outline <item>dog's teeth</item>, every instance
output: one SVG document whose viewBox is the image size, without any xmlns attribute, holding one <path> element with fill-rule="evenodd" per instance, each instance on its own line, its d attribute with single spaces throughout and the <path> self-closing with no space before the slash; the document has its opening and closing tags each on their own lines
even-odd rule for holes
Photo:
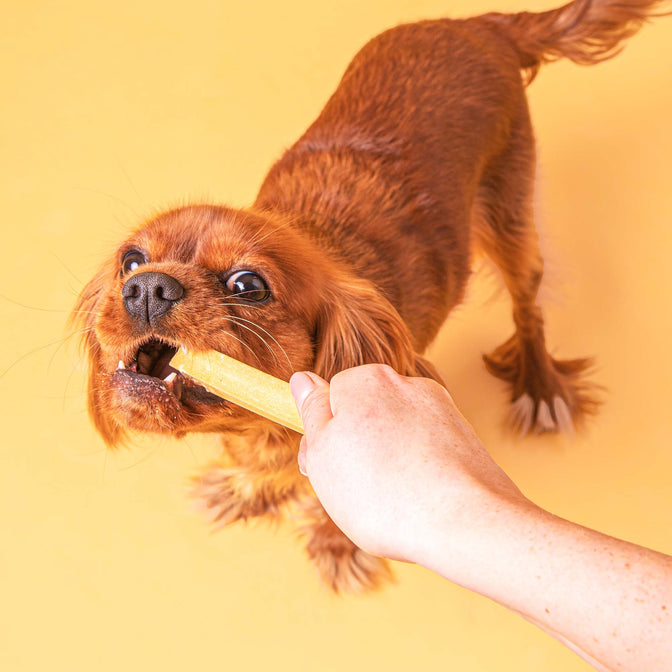
<svg viewBox="0 0 672 672">
<path fill-rule="evenodd" d="M 124 364 L 122 360 L 119 360 L 117 370 L 126 368 L 125 367 Z"/>
<path fill-rule="evenodd" d="M 162 380 L 167 383 L 172 383 L 175 378 L 176 378 L 176 373 L 174 372 L 172 372 Z"/>
<path fill-rule="evenodd" d="M 184 354 L 188 354 L 188 352 L 186 346 L 182 345 L 180 347 Z"/>
</svg>

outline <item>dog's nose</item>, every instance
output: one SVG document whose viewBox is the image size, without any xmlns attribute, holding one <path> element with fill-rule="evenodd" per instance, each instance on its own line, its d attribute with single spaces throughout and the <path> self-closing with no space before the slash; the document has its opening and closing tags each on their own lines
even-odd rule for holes
<svg viewBox="0 0 672 672">
<path fill-rule="evenodd" d="M 164 273 L 152 272 L 144 272 L 132 276 L 123 286 L 122 295 L 125 308 L 128 313 L 142 324 L 145 325 L 168 312 L 175 304 L 181 300 L 184 294 L 184 288 L 175 278 Z"/>
</svg>

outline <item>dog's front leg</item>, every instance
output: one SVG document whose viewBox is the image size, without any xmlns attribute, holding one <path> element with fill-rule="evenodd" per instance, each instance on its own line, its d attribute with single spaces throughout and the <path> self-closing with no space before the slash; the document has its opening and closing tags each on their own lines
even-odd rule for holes
<svg viewBox="0 0 672 672">
<path fill-rule="evenodd" d="M 336 593 L 359 593 L 378 588 L 385 582 L 393 580 L 392 573 L 386 560 L 368 553 L 357 546 L 335 525 L 314 495 L 301 503 L 306 522 L 301 531 L 307 538 L 306 550 L 324 583 Z"/>
<path fill-rule="evenodd" d="M 201 474 L 193 478 L 191 494 L 200 503 L 210 519 L 218 525 L 225 525 L 240 520 L 261 516 L 276 517 L 284 503 L 295 498 L 302 488 L 303 478 L 299 475 L 296 457 L 298 450 L 299 436 L 280 428 L 276 430 L 252 429 L 236 434 L 228 434 L 223 437 L 224 452 L 221 459 L 208 466 Z"/>
</svg>

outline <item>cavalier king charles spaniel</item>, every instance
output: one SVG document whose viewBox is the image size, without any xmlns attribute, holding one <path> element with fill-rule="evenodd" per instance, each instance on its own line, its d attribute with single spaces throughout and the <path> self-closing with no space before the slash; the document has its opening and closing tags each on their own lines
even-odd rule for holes
<svg viewBox="0 0 672 672">
<path fill-rule="evenodd" d="M 543 13 L 491 14 L 460 20 L 441 19 L 398 26 L 374 38 L 357 54 L 319 117 L 269 171 L 252 206 L 242 210 L 211 204 L 195 204 L 168 211 L 146 221 L 122 243 L 83 290 L 72 318 L 82 329 L 89 362 L 88 407 L 95 426 L 109 446 L 121 444 L 129 431 L 162 433 L 180 437 L 190 432 L 215 432 L 221 437 L 222 457 L 194 481 L 194 491 L 221 524 L 261 516 L 276 516 L 287 502 L 297 502 L 304 517 L 308 552 L 325 582 L 337 592 L 373 588 L 390 575 L 386 562 L 357 548 L 332 523 L 297 470 L 299 435 L 211 394 L 187 375 L 175 373 L 168 364 L 179 346 L 195 352 L 214 349 L 285 380 L 296 370 L 312 370 L 327 379 L 344 368 L 380 361 L 409 376 L 441 377 L 422 355 L 453 308 L 462 300 L 475 251 L 485 252 L 499 268 L 512 299 L 515 332 L 484 360 L 489 371 L 510 385 L 513 422 L 522 433 L 569 430 L 595 409 L 596 402 L 584 375 L 590 360 L 557 361 L 548 353 L 537 295 L 543 268 L 532 216 L 536 150 L 525 91 L 542 63 L 562 56 L 587 65 L 611 57 L 659 6 L 659 0 L 579 0 Z"/>
</svg>

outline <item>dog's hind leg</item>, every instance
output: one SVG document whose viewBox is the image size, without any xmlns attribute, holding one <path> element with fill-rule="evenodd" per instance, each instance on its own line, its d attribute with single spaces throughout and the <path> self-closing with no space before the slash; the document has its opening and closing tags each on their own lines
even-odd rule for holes
<svg viewBox="0 0 672 672">
<path fill-rule="evenodd" d="M 543 265 L 532 215 L 532 199 L 534 184 L 534 141 L 527 113 L 511 135 L 511 142 L 488 170 L 480 186 L 474 221 L 477 242 L 499 268 L 512 299 L 515 332 L 506 342 L 484 358 L 488 371 L 511 385 L 511 419 L 514 429 L 523 434 L 551 431 L 570 431 L 581 424 L 586 415 L 595 412 L 598 404 L 592 393 L 595 387 L 584 380 L 583 375 L 591 364 L 591 359 L 557 360 L 551 357 L 546 348 L 543 315 L 536 299 L 543 272 Z"/>
</svg>

